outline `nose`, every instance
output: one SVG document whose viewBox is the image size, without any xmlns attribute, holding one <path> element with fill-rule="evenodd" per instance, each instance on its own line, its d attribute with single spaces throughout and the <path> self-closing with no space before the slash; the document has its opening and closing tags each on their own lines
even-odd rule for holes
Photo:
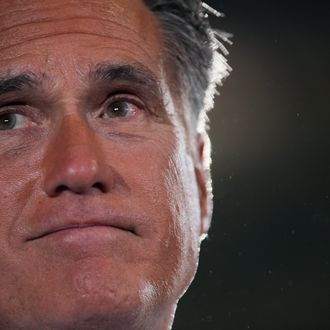
<svg viewBox="0 0 330 330">
<path fill-rule="evenodd" d="M 104 193 L 108 191 L 112 188 L 114 179 L 110 166 L 106 164 L 105 155 L 102 150 L 99 140 L 94 132 L 83 119 L 73 115 L 66 115 L 63 119 L 58 129 L 52 134 L 45 154 L 44 161 L 45 175 L 44 188 L 47 195 L 54 197 L 66 191 L 77 194 L 88 194 L 100 192 Z"/>
</svg>

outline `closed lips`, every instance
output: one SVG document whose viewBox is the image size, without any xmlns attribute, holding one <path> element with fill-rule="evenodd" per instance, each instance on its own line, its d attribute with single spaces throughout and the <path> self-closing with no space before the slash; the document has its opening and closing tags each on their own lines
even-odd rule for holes
<svg viewBox="0 0 330 330">
<path fill-rule="evenodd" d="M 57 227 L 50 229 L 49 230 L 35 237 L 28 239 L 29 240 L 34 240 L 43 238 L 43 237 L 58 233 L 63 231 L 70 230 L 82 230 L 90 228 L 101 228 L 108 229 L 106 228 L 112 229 L 110 228 L 126 231 L 128 232 L 136 235 L 136 234 L 133 229 L 126 228 L 119 226 L 115 225 L 111 225 L 99 223 L 84 223 L 82 224 L 68 224 L 68 225 L 56 228 Z"/>
<path fill-rule="evenodd" d="M 102 220 L 87 220 L 85 215 L 84 221 L 79 220 L 71 221 L 67 221 L 58 216 L 56 217 L 52 217 L 44 221 L 40 221 L 40 226 L 37 228 L 28 236 L 27 241 L 37 240 L 50 235 L 62 232 L 71 230 L 98 229 L 113 229 L 125 231 L 131 234 L 139 236 L 136 229 L 137 225 L 139 221 L 137 218 L 133 218 L 121 216 L 113 217 L 106 218 Z"/>
</svg>

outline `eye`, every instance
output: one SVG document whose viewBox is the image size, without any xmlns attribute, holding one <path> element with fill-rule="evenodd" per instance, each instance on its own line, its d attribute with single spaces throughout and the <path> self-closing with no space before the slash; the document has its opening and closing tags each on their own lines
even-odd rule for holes
<svg viewBox="0 0 330 330">
<path fill-rule="evenodd" d="M 4 114 L 0 114 L 0 131 L 3 130 L 10 130 L 23 127 L 26 123 L 27 119 L 26 117 L 20 114 L 16 113 L 6 113 Z"/>
<path fill-rule="evenodd" d="M 121 95 L 111 97 L 105 104 L 103 112 L 101 117 L 106 118 L 122 118 L 134 116 L 139 112 L 145 108 L 141 101 L 133 96 Z"/>
</svg>

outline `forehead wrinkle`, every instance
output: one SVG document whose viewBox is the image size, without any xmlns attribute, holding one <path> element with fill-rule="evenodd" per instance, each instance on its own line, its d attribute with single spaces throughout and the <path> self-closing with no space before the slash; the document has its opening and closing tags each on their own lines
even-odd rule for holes
<svg viewBox="0 0 330 330">
<path fill-rule="evenodd" d="M 1 49 L 5 50 L 10 46 L 21 45 L 23 41 L 29 42 L 39 38 L 41 39 L 51 34 L 70 33 L 79 33 L 114 38 L 114 34 L 126 36 L 127 35 L 134 36 L 144 48 L 150 48 L 155 37 L 150 31 L 157 30 L 154 24 L 154 18 L 150 13 L 143 19 L 130 15 L 130 11 L 116 15 L 104 10 L 99 13 L 98 7 L 93 11 L 83 8 L 82 13 L 79 12 L 80 8 L 74 7 L 75 12 L 67 14 L 65 10 L 59 12 L 57 16 L 50 11 L 47 16 L 41 15 L 28 15 L 28 19 L 20 14 L 8 16 L 19 16 L 16 20 L 11 19 L 8 24 L 4 23 L 0 20 L 1 24 L 0 33 L 4 35 L 0 40 Z"/>
<path fill-rule="evenodd" d="M 94 33 L 86 32 L 78 32 L 75 31 L 71 32 L 66 32 L 54 33 L 42 35 L 36 37 L 28 38 L 23 41 L 9 45 L 5 46 L 6 47 L 1 46 L 0 51 L 4 51 L 17 47 L 24 45 L 24 44 L 36 41 L 54 37 L 57 37 L 69 35 L 76 35 L 93 36 L 102 37 L 106 39 L 110 39 L 113 41 L 125 42 L 133 44 L 141 51 L 147 56 L 150 61 L 154 62 L 156 61 L 152 57 L 139 43 L 135 42 L 134 42 L 130 39 L 126 39 L 121 37 L 117 37 L 111 36 L 111 37 Z M 125 52 L 129 52 L 129 50 L 125 49 Z M 132 52 L 132 54 L 136 55 L 137 54 Z M 117 48 L 120 49 L 120 47 Z"/>
<path fill-rule="evenodd" d="M 49 25 L 49 23 L 65 23 L 71 21 L 79 21 L 81 20 L 84 26 L 88 25 L 86 21 L 93 21 L 92 23 L 96 22 L 99 23 L 101 22 L 107 24 L 115 24 L 117 29 L 118 28 L 124 28 L 131 32 L 132 32 L 137 35 L 138 35 L 137 30 L 132 28 L 128 25 L 125 25 L 119 22 L 112 22 L 107 19 L 101 18 L 97 18 L 90 16 L 74 16 L 70 17 L 57 19 L 41 19 L 23 23 L 15 24 L 13 25 L 0 30 L 0 33 L 10 33 L 12 29 L 13 30 L 18 28 L 22 29 L 23 28 L 27 28 L 36 24 L 40 24 Z M 79 32 L 78 30 L 76 31 L 71 31 L 74 32 Z M 76 24 L 74 24 L 75 26 L 76 28 Z M 23 32 L 26 33 L 26 31 Z"/>
<path fill-rule="evenodd" d="M 12 17 L 18 17 L 26 22 L 30 22 L 35 21 L 35 17 L 38 16 L 42 21 L 55 16 L 59 14 L 63 17 L 71 11 L 78 12 L 90 12 L 95 13 L 97 9 L 99 13 L 114 17 L 114 11 L 120 12 L 122 11 L 120 6 L 113 2 L 111 4 L 111 10 L 104 8 L 105 1 L 101 1 L 103 6 L 95 6 L 100 5 L 100 1 L 84 1 L 82 0 L 76 1 L 69 0 L 64 3 L 60 4 L 56 1 L 42 2 L 47 6 L 41 7 L 38 1 L 36 4 L 31 1 L 27 1 L 23 5 L 21 0 L 16 2 L 19 6 L 15 8 L 15 1 L 10 1 L 9 5 L 3 2 L 0 2 L 0 23 L 10 25 L 13 21 Z"/>
<path fill-rule="evenodd" d="M 26 45 L 30 45 L 29 52 L 32 56 L 41 55 L 53 56 L 59 49 L 56 45 L 62 44 L 62 37 L 69 47 L 81 46 L 83 51 L 85 46 L 98 51 L 108 48 L 110 59 L 112 50 L 123 52 L 125 59 L 127 54 L 133 59 L 139 57 L 144 58 L 156 71 L 160 71 L 159 55 L 161 51 L 161 46 L 157 37 L 159 31 L 154 23 L 154 18 L 146 7 L 139 0 L 138 11 L 144 12 L 148 11 L 147 15 L 141 16 L 135 15 L 130 8 L 138 3 L 138 1 L 130 6 L 125 6 L 113 1 L 106 3 L 99 1 L 68 1 L 63 3 L 61 7 L 50 1 L 38 7 L 38 3 L 28 2 L 22 5 L 27 8 L 28 15 L 14 4 L 23 4 L 13 1 L 13 9 L 9 6 L 7 12 L 17 13 L 18 19 L 11 19 L 5 24 L 1 23 L 2 27 L 7 26 L 0 34 L 0 57 L 4 58 L 7 53 L 11 53 L 7 60 L 16 59 L 26 54 Z M 47 39 L 59 37 L 59 41 L 55 43 L 50 40 L 50 46 L 47 53 L 43 52 Z M 65 36 L 70 36 L 66 41 Z"/>
</svg>

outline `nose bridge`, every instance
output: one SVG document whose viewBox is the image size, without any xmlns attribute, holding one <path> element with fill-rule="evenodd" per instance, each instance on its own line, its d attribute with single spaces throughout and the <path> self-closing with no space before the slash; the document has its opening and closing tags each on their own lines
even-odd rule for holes
<svg viewBox="0 0 330 330">
<path fill-rule="evenodd" d="M 45 183 L 46 192 L 50 195 L 55 195 L 64 190 L 68 190 L 75 193 L 84 193 L 95 187 L 104 189 L 108 184 L 104 179 L 102 165 L 102 161 L 96 136 L 92 128 L 89 126 L 87 121 L 78 114 L 69 114 L 64 116 L 58 128 L 54 132 L 47 150 L 45 157 L 45 166 L 46 170 Z"/>
<path fill-rule="evenodd" d="M 70 114 L 64 115 L 61 121 L 57 122 L 55 127 L 49 138 L 49 142 L 47 151 L 46 160 L 51 158 L 53 165 L 67 165 L 76 166 L 73 164 L 84 156 L 84 162 L 87 163 L 92 161 L 95 156 L 90 146 L 93 142 L 93 134 L 84 119 L 79 116 L 79 114 L 74 113 Z"/>
<path fill-rule="evenodd" d="M 78 115 L 75 114 L 65 115 L 58 130 L 56 134 L 55 141 L 56 145 L 60 148 L 60 152 L 57 156 L 64 161 L 69 162 L 73 162 L 79 159 L 79 157 L 84 156 L 84 162 L 88 163 L 88 162 L 92 163 L 96 161 L 96 156 L 97 148 L 95 139 L 95 135 L 93 131 L 88 125 L 86 121 Z"/>
</svg>

